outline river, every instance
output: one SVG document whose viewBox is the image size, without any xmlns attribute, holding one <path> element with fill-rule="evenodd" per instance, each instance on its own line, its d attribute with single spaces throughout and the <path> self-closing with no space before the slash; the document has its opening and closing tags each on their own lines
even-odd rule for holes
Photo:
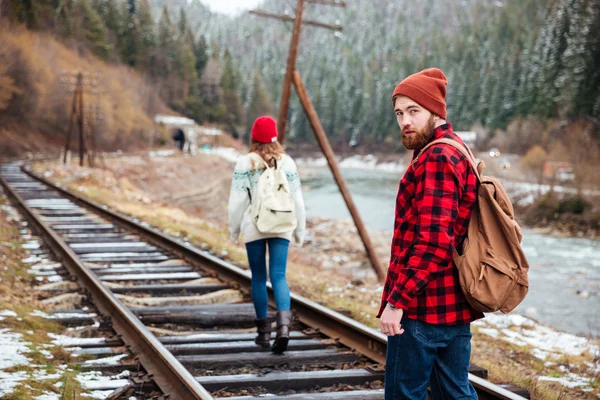
<svg viewBox="0 0 600 400">
<path fill-rule="evenodd" d="M 600 242 L 583 238 L 559 238 L 524 229 L 523 247 L 530 265 L 529 279 L 530 289 L 527 297 L 516 311 L 559 330 L 575 334 L 600 338 Z M 350 169 L 343 169 L 343 173 L 364 222 L 369 228 L 392 233 L 394 208 L 400 174 L 366 170 Z M 311 167 L 303 184 L 307 215 L 336 219 L 349 219 L 350 215 L 328 169 L 319 167 Z"/>
</svg>

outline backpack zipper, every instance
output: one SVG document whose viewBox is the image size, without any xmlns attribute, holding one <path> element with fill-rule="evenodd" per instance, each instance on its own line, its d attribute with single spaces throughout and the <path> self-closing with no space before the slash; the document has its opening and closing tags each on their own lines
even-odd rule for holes
<svg viewBox="0 0 600 400">
<path fill-rule="evenodd" d="M 292 213 L 292 211 L 288 210 L 278 210 L 270 209 L 268 210 L 272 212 L 273 213 L 278 213 L 276 212 L 285 213 Z"/>
</svg>

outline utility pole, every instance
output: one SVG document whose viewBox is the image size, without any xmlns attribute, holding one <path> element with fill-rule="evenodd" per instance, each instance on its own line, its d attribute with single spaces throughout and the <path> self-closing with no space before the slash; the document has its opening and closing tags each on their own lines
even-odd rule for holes
<svg viewBox="0 0 600 400">
<path fill-rule="evenodd" d="M 342 31 L 341 26 L 326 24 L 314 21 L 303 21 L 303 13 L 305 3 L 312 3 L 331 6 L 345 7 L 344 1 L 328 0 L 297 0 L 295 13 L 295 17 L 274 14 L 258 10 L 253 10 L 249 13 L 263 17 L 277 19 L 294 23 L 292 37 L 288 55 L 286 71 L 282 89 L 282 94 L 279 111 L 277 128 L 279 136 L 278 140 L 282 145 L 285 140 L 285 136 L 287 125 L 287 119 L 293 74 L 295 68 L 302 25 L 309 25 L 336 31 Z"/>
<path fill-rule="evenodd" d="M 386 277 L 386 268 L 380 263 L 365 226 L 362 220 L 337 162 L 335 156 L 319 118 L 317 112 L 314 108 L 295 65 L 298 51 L 301 25 L 309 25 L 339 31 L 343 30 L 340 26 L 329 25 L 314 21 L 301 21 L 305 3 L 311 3 L 332 6 L 345 7 L 345 2 L 337 0 L 297 0 L 296 17 L 281 16 L 261 11 L 249 11 L 253 14 L 269 18 L 273 18 L 289 22 L 294 22 L 294 28 L 288 56 L 287 68 L 282 91 L 282 96 L 278 120 L 279 141 L 283 143 L 285 136 L 285 131 L 287 123 L 287 117 L 292 81 L 295 86 L 298 95 L 321 149 L 327 160 L 335 180 L 356 226 L 366 251 L 368 257 L 379 280 L 383 282 Z"/>
<path fill-rule="evenodd" d="M 75 120 L 79 129 L 79 165 L 83 167 L 85 156 L 88 155 L 88 164 L 92 165 L 91 158 L 86 143 L 85 126 L 88 126 L 91 130 L 87 141 L 91 142 L 93 151 L 95 151 L 95 140 L 93 126 L 86 117 L 84 105 L 84 86 L 91 86 L 89 94 L 95 95 L 99 93 L 98 87 L 99 83 L 97 79 L 99 75 L 98 73 L 92 74 L 88 72 L 75 71 L 69 72 L 63 70 L 60 74 L 60 83 L 70 85 L 70 90 L 74 93 L 72 101 L 71 112 L 68 126 L 66 134 L 65 148 L 63 158 L 63 163 L 67 163 L 67 156 L 70 151 L 73 127 Z M 84 79 L 84 75 L 86 77 L 92 76 L 92 79 Z"/>
<path fill-rule="evenodd" d="M 278 118 L 278 130 L 281 143 L 283 143 L 285 138 L 285 133 L 287 125 L 287 116 L 289 107 L 289 103 L 291 91 L 291 81 L 293 72 L 295 68 L 296 61 L 301 30 L 302 20 L 304 5 L 304 0 L 297 0 L 297 3 L 293 30 L 287 63 L 286 73 L 282 90 L 282 94 Z"/>
</svg>

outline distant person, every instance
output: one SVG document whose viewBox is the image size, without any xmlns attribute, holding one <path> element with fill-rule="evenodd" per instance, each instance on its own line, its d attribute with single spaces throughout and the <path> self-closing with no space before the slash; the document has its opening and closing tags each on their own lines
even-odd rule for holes
<svg viewBox="0 0 600 400">
<path fill-rule="evenodd" d="M 398 84 L 393 93 L 392 99 L 403 145 L 414 152 L 413 161 L 400 181 L 396 204 L 395 221 L 390 262 L 379 314 L 381 331 L 388 336 L 385 381 L 385 400 L 403 399 L 426 400 L 429 383 L 433 399 L 477 399 L 477 394 L 468 379 L 471 344 L 470 322 L 484 316 L 470 306 L 461 289 L 453 259 L 453 249 L 461 250 L 477 195 L 478 182 L 469 160 L 455 147 L 442 143 L 433 145 L 420 154 L 421 149 L 434 140 L 446 137 L 465 144 L 453 131 L 451 123 L 447 122 L 445 97 L 447 80 L 441 69 L 431 68 L 409 76 Z"/>
<path fill-rule="evenodd" d="M 272 285 L 277 311 L 276 317 L 277 331 L 272 350 L 278 353 L 286 351 L 292 322 L 290 291 L 285 277 L 289 243 L 293 237 L 298 245 L 302 246 L 305 229 L 305 211 L 299 176 L 295 162 L 286 154 L 277 140 L 278 135 L 275 119 L 264 116 L 256 119 L 251 130 L 252 139 L 249 153 L 239 158 L 234 171 L 228 209 L 230 238 L 237 243 L 240 231 L 245 242 L 252 278 L 251 292 L 256 314 L 256 323 L 258 334 L 254 342 L 263 347 L 269 347 L 271 334 L 271 321 L 268 317 L 268 306 L 266 253 L 267 247 L 269 252 L 269 274 Z"/>
<path fill-rule="evenodd" d="M 185 143 L 185 135 L 182 129 L 178 128 L 173 135 L 172 138 L 175 142 L 177 148 L 181 151 L 183 151 Z"/>
</svg>

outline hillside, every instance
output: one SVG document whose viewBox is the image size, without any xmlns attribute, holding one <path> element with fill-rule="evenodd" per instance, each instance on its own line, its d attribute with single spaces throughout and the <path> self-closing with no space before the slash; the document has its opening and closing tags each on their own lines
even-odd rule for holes
<svg viewBox="0 0 600 400">
<path fill-rule="evenodd" d="M 100 74 L 97 78 L 100 82 L 98 95 L 84 94 L 84 108 L 96 103 L 102 118 L 96 121 L 98 148 L 106 150 L 146 148 L 150 134 L 154 131 L 153 119 L 154 113 L 169 111 L 152 86 L 140 73 L 121 65 L 110 64 L 85 51 L 72 50 L 49 34 L 30 31 L 22 27 L 5 24 L 0 30 L 0 132 L 0 156 L 11 157 L 22 155 L 27 151 L 57 152 L 63 144 L 69 120 L 72 99 L 71 84 L 60 83 L 62 78 L 72 79 L 71 71 L 83 71 Z"/>
</svg>

